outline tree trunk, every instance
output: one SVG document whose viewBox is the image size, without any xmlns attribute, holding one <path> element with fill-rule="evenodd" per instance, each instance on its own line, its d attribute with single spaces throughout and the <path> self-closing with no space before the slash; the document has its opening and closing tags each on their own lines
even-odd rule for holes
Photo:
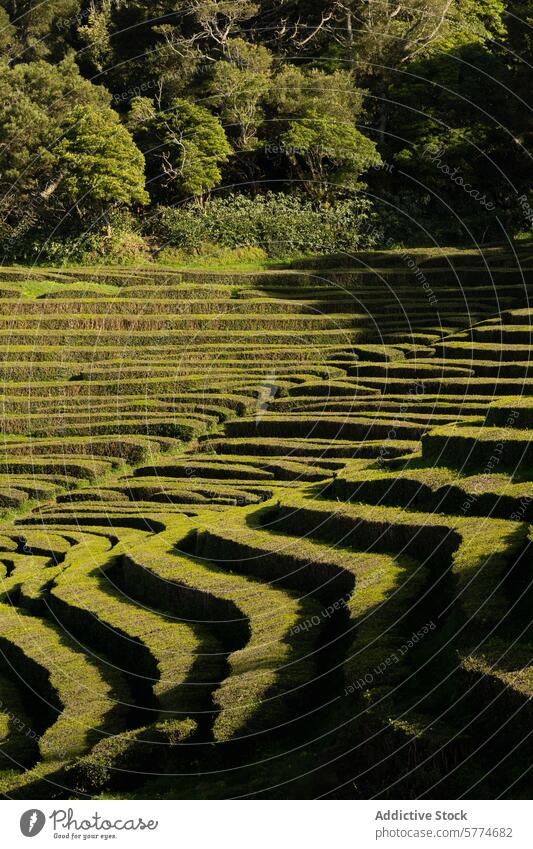
<svg viewBox="0 0 533 849">
<path fill-rule="evenodd" d="M 377 128 L 378 134 L 378 139 L 381 144 L 386 143 L 386 133 L 388 122 L 388 105 L 386 101 L 387 89 L 386 85 L 383 81 L 378 90 L 379 98 L 377 102 L 378 116 Z"/>
<path fill-rule="evenodd" d="M 352 47 L 354 43 L 354 38 L 352 17 L 352 13 L 350 9 L 347 9 L 346 14 L 346 22 L 347 38 L 348 44 Z"/>
<path fill-rule="evenodd" d="M 65 173 L 60 173 L 52 182 L 48 184 L 45 189 L 39 194 L 43 201 L 48 201 L 55 192 L 65 177 Z"/>
</svg>

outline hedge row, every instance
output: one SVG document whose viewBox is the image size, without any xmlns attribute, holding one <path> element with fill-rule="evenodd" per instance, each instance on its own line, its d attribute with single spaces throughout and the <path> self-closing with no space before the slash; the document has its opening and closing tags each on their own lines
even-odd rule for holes
<svg viewBox="0 0 533 849">
<path fill-rule="evenodd" d="M 232 574 L 205 561 L 180 553 L 184 546 L 177 535 L 175 550 L 169 549 L 168 538 L 154 539 L 123 558 L 123 586 L 137 597 L 182 616 L 209 622 L 228 650 L 229 673 L 213 696 L 218 713 L 212 726 L 215 740 L 229 740 L 273 726 L 286 716 L 284 694 L 310 678 L 308 660 L 314 641 L 310 635 L 304 645 L 295 646 L 290 632 L 299 622 L 316 613 L 317 607 L 309 601 L 299 600 L 284 590 L 278 589 L 248 577 Z M 191 541 L 191 549 L 196 552 L 196 543 Z M 182 525 L 184 535 L 188 526 Z"/>
<path fill-rule="evenodd" d="M 344 315 L 331 317 L 327 315 L 272 314 L 268 315 L 248 313 L 244 315 L 222 314 L 204 315 L 167 315 L 156 313 L 151 316 L 147 315 L 79 314 L 65 314 L 54 315 L 0 315 L 0 338 L 30 330 L 42 335 L 46 331 L 62 330 L 69 333 L 74 331 L 97 334 L 109 331 L 113 333 L 134 331 L 139 334 L 154 331 L 160 333 L 166 331 L 175 335 L 181 335 L 185 331 L 202 331 L 206 330 L 222 332 L 251 331 L 259 330 L 279 332 L 288 330 L 301 332 L 323 330 L 339 331 L 353 327 L 355 321 L 364 328 L 367 320 L 365 316 Z"/>
<path fill-rule="evenodd" d="M 349 466 L 346 471 L 338 475 L 333 484 L 332 492 L 343 501 L 360 502 L 367 504 L 402 507 L 406 509 L 428 512 L 509 519 L 522 515 L 525 522 L 533 518 L 533 503 L 529 497 L 530 483 L 514 483 L 511 476 L 502 473 L 464 476 L 445 467 L 412 469 L 393 471 L 367 469 L 363 472 L 358 470 L 350 471 Z"/>
<path fill-rule="evenodd" d="M 120 729 L 120 702 L 125 696 L 118 674 L 86 656 L 60 628 L 18 610 L 3 603 L 0 607 L 0 642 L 4 667 L 14 679 L 27 683 L 34 692 L 38 729 L 45 728 L 39 740 L 41 758 L 59 766 L 86 752 L 104 734 Z"/>
<path fill-rule="evenodd" d="M 248 436 L 294 438 L 350 439 L 356 441 L 384 439 L 417 440 L 424 432 L 426 428 L 417 424 L 401 423 L 377 419 L 358 418 L 354 416 L 316 415 L 304 415 L 292 414 L 281 416 L 266 414 L 259 419 L 245 418 L 226 422 L 226 431 L 229 436 L 244 437 Z"/>
<path fill-rule="evenodd" d="M 434 429 L 422 438 L 422 451 L 425 462 L 447 465 L 453 468 L 484 469 L 488 472 L 501 468 L 512 468 L 523 473 L 530 470 L 533 462 L 533 444 L 530 431 L 517 428 L 479 427 L 470 427 L 462 425 Z"/>
<path fill-rule="evenodd" d="M 92 545 L 72 551 L 65 568 L 56 578 L 50 594 L 49 603 L 57 623 L 65 632 L 74 634 L 80 642 L 80 646 L 94 657 L 105 653 L 99 660 L 107 666 L 109 658 L 117 669 L 131 681 L 133 691 L 146 695 L 146 690 L 151 690 L 158 701 L 154 711 L 148 699 L 143 705 L 154 721 L 160 710 L 164 719 L 179 714 L 182 719 L 189 713 L 207 707 L 211 687 L 208 682 L 218 679 L 220 663 L 216 661 L 217 646 L 213 639 L 198 626 L 172 621 L 126 599 L 114 586 L 112 575 L 113 558 L 119 558 L 129 541 L 126 534 L 118 548 L 110 548 L 109 540 L 94 536 Z"/>
<path fill-rule="evenodd" d="M 0 335 L 0 345 L 5 346 L 54 346 L 74 348 L 92 345 L 96 352 L 104 340 L 107 346 L 121 347 L 123 351 L 131 350 L 136 351 L 137 347 L 160 346 L 174 346 L 179 343 L 184 346 L 197 345 L 200 337 L 218 346 L 226 344 L 230 346 L 251 342 L 255 345 L 262 344 L 294 345 L 296 340 L 302 345 L 328 345 L 350 347 L 353 342 L 369 342 L 376 336 L 369 328 L 323 329 L 306 326 L 296 331 L 293 327 L 290 331 L 274 328 L 244 328 L 240 330 L 228 328 L 213 329 L 200 323 L 196 332 L 177 330 L 174 326 L 166 330 L 157 329 L 150 332 L 133 329 L 106 332 L 103 339 L 101 328 L 87 328 L 55 330 L 38 327 L 34 329 L 14 328 L 5 328 Z M 421 334 L 420 338 L 433 340 L 438 337 Z"/>
</svg>

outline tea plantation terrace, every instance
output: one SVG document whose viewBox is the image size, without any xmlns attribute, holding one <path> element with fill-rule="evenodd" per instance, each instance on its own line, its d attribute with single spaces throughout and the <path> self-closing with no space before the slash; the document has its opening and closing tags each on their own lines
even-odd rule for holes
<svg viewBox="0 0 533 849">
<path fill-rule="evenodd" d="M 453 798 L 528 797 L 533 685 L 530 568 L 531 564 L 533 379 L 529 369 L 533 312 L 529 309 L 533 259 L 494 252 L 482 258 L 469 254 L 417 258 L 427 284 L 393 254 L 361 257 L 362 267 L 240 275 L 134 270 L 2 270 L 0 280 L 0 371 L 2 375 L 0 674 L 1 790 L 16 798 L 124 797 Z"/>
</svg>

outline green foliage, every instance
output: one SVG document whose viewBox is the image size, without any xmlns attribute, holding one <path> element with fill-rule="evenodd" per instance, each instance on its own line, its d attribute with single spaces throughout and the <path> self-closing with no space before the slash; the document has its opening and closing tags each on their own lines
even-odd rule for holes
<svg viewBox="0 0 533 849">
<path fill-rule="evenodd" d="M 16 31 L 14 26 L 10 22 L 7 12 L 1 5 L 0 7 L 0 53 L 4 55 L 8 56 L 12 53 L 12 49 L 14 44 Z"/>
<path fill-rule="evenodd" d="M 287 130 L 281 137 L 281 141 L 294 168 L 296 173 L 308 193 L 319 201 L 331 199 L 339 190 L 344 193 L 350 190 L 356 190 L 362 187 L 358 180 L 361 174 L 373 166 L 379 165 L 382 161 L 374 142 L 366 137 L 353 126 L 341 123 L 335 118 L 324 117 L 314 114 L 308 114 L 298 122 L 291 121 Z"/>
<path fill-rule="evenodd" d="M 55 67 L 42 61 L 11 66 L 5 64 L 0 67 L 0 178 L 3 194 L 7 194 L 14 212 L 19 213 L 21 205 L 36 195 L 41 195 L 57 173 L 56 166 L 58 160 L 53 146 L 61 136 L 63 124 L 73 109 L 79 106 L 104 107 L 110 102 L 110 95 L 106 90 L 83 79 L 72 57 L 68 57 Z"/>
<path fill-rule="evenodd" d="M 274 151 L 281 153 L 289 164 L 288 180 L 295 179 L 316 202 L 327 202 L 340 193 L 354 192 L 363 187 L 357 179 L 368 168 L 381 162 L 375 143 L 360 132 L 354 124 L 362 109 L 363 93 L 355 84 L 352 74 L 346 71 L 325 72 L 317 69 L 306 70 L 287 64 L 274 79 L 269 100 L 276 117 L 269 128 L 269 136 L 275 139 Z"/>
<path fill-rule="evenodd" d="M 150 191 L 153 197 L 163 197 L 173 201 L 186 198 L 199 197 L 219 184 L 223 178 L 219 166 L 226 162 L 232 151 L 220 121 L 204 107 L 198 106 L 183 99 L 175 98 L 168 110 L 158 112 L 147 98 L 138 98 L 134 101 L 130 117 L 136 140 L 146 156 Z"/>
<path fill-rule="evenodd" d="M 102 0 L 101 5 L 91 4 L 88 10 L 86 23 L 78 27 L 79 35 L 86 44 L 86 52 L 97 70 L 101 71 L 105 63 L 112 55 L 110 35 L 111 16 L 113 5 L 113 0 Z"/>
<path fill-rule="evenodd" d="M 271 75 L 272 55 L 267 48 L 249 43 L 240 38 L 234 38 L 228 44 L 226 57 L 215 64 L 209 88 L 213 92 L 212 101 L 214 105 L 219 107 L 221 116 L 224 122 L 237 136 L 236 144 L 239 149 L 250 149 L 257 145 L 257 131 L 263 115 L 260 103 L 268 91 L 271 83 Z"/>
<path fill-rule="evenodd" d="M 421 237 L 421 228 L 409 224 L 391 209 L 410 210 L 434 238 L 458 241 L 500 238 L 500 221 L 513 236 L 531 232 L 529 191 L 533 173 L 531 151 L 532 125 L 528 109 L 533 44 L 530 5 L 524 0 L 407 0 L 399 4 L 361 0 L 294 0 L 193 0 L 187 7 L 161 0 L 0 0 L 0 235 L 6 256 L 29 256 L 29 249 L 78 237 L 81 224 L 103 239 L 99 221 L 118 205 L 139 208 L 147 204 L 139 148 L 145 157 L 151 207 L 190 200 L 198 208 L 217 186 L 239 186 L 238 195 L 254 197 L 273 189 L 283 195 L 298 188 L 318 207 L 353 198 L 367 183 L 371 194 L 383 200 L 384 239 L 405 242 Z M 442 150 L 455 180 L 434 164 L 427 150 Z M 134 145 L 116 116 L 108 110 L 112 104 L 134 137 Z M 73 123 L 81 107 L 87 111 L 77 130 Z M 490 210 L 477 202 L 485 194 Z"/>
<path fill-rule="evenodd" d="M 334 118 L 342 122 L 349 122 L 355 120 L 362 110 L 364 93 L 356 84 L 352 72 L 341 70 L 328 73 L 312 67 L 308 69 L 289 64 L 282 67 L 274 80 L 269 100 L 275 111 L 278 121 L 302 117 L 311 113 L 325 117 Z"/>
<path fill-rule="evenodd" d="M 204 244 L 216 244 L 231 248 L 250 246 L 264 249 L 270 257 L 274 257 L 305 253 L 325 253 L 335 251 L 349 251 L 372 244 L 372 239 L 362 233 L 364 223 L 372 218 L 371 204 L 363 198 L 356 200 L 339 202 L 333 206 L 316 209 L 311 203 L 291 195 L 276 195 L 271 193 L 254 199 L 232 194 L 225 198 L 214 198 L 206 203 L 201 211 L 192 209 L 160 207 L 149 226 L 149 231 L 160 244 L 178 247 L 192 252 L 201 251 Z"/>
<path fill-rule="evenodd" d="M 399 108 L 395 121 L 407 143 L 394 154 L 398 165 L 427 185 L 456 210 L 474 233 L 486 231 L 497 239 L 498 226 L 494 214 L 487 215 L 497 208 L 499 216 L 511 230 L 515 225 L 508 215 L 516 189 L 529 187 L 532 170 L 525 150 L 513 131 L 508 93 L 503 86 L 487 86 L 487 79 L 497 78 L 510 89 L 514 83 L 501 57 L 495 55 L 482 44 L 473 42 L 419 61 L 413 67 L 418 79 L 397 88 Z M 520 210 L 517 204 L 513 216 L 519 221 Z M 455 227 L 452 219 L 446 222 L 450 232 Z M 509 157 L 509 149 L 514 149 L 516 155 Z"/>
<path fill-rule="evenodd" d="M 110 206 L 142 204 L 148 203 L 149 197 L 144 188 L 144 157 L 135 145 L 127 129 L 120 123 L 118 115 L 110 108 L 76 107 L 71 114 L 62 139 L 56 148 L 59 168 L 65 175 L 59 188 L 59 194 L 67 204 L 72 204 L 81 212 L 103 211 Z"/>
<path fill-rule="evenodd" d="M 391 70 L 415 59 L 431 56 L 466 43 L 500 37 L 505 33 L 503 18 L 505 6 L 502 0 L 442 0 L 408 0 L 397 7 L 395 13 L 391 14 L 388 4 L 371 4 L 358 0 L 360 26 L 356 32 L 353 44 L 363 60 L 369 63 L 369 72 L 383 79 Z"/>
<path fill-rule="evenodd" d="M 149 200 L 144 188 L 144 159 L 126 128 L 120 123 L 118 114 L 109 107 L 110 96 L 106 90 L 83 79 L 71 57 L 67 57 L 57 67 L 42 61 L 2 68 L 0 74 L 0 139 L 3 145 L 0 154 L 2 187 L 4 192 L 3 219 L 6 252 L 20 255 L 21 249 L 30 245 L 36 232 L 49 230 L 67 214 L 73 222 L 91 215 L 97 218 L 113 207 L 145 204 Z"/>
<path fill-rule="evenodd" d="M 18 51 L 23 54 L 25 61 L 47 56 L 51 52 L 57 50 L 62 55 L 65 51 L 65 41 L 62 36 L 80 12 L 80 0 L 48 0 L 44 3 L 33 0 L 2 0 L 0 5 L 7 14 L 12 24 L 13 32 L 16 36 Z"/>
<path fill-rule="evenodd" d="M 461 4 L 455 3 L 451 8 L 448 23 L 448 33 L 439 42 L 439 48 L 442 50 L 477 41 L 482 43 L 489 39 L 500 39 L 506 35 L 506 3 L 502 0 L 462 0 Z"/>
</svg>

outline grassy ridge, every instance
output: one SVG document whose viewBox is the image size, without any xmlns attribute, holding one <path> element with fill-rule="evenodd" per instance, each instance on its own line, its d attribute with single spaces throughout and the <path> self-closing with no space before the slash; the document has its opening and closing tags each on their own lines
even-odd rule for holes
<svg viewBox="0 0 533 849">
<path fill-rule="evenodd" d="M 503 260 L 489 278 L 482 264 L 458 253 L 447 263 L 422 252 L 417 257 L 435 297 L 430 303 L 416 276 L 394 254 L 374 257 L 369 269 L 226 274 L 114 269 L 1 270 L 0 365 L 2 392 L 0 479 L 2 598 L 0 617 L 0 747 L 6 752 L 0 774 L 4 792 L 26 797 L 110 793 L 143 797 L 314 796 L 450 797 L 529 794 L 525 753 L 507 754 L 530 730 L 529 522 L 533 516 L 529 352 L 533 321 L 527 303 L 531 270 L 526 256 L 523 278 Z M 26 739 L 10 718 L 9 705 L 17 705 L 36 735 Z M 46 711 L 26 690 L 34 685 Z"/>
</svg>

